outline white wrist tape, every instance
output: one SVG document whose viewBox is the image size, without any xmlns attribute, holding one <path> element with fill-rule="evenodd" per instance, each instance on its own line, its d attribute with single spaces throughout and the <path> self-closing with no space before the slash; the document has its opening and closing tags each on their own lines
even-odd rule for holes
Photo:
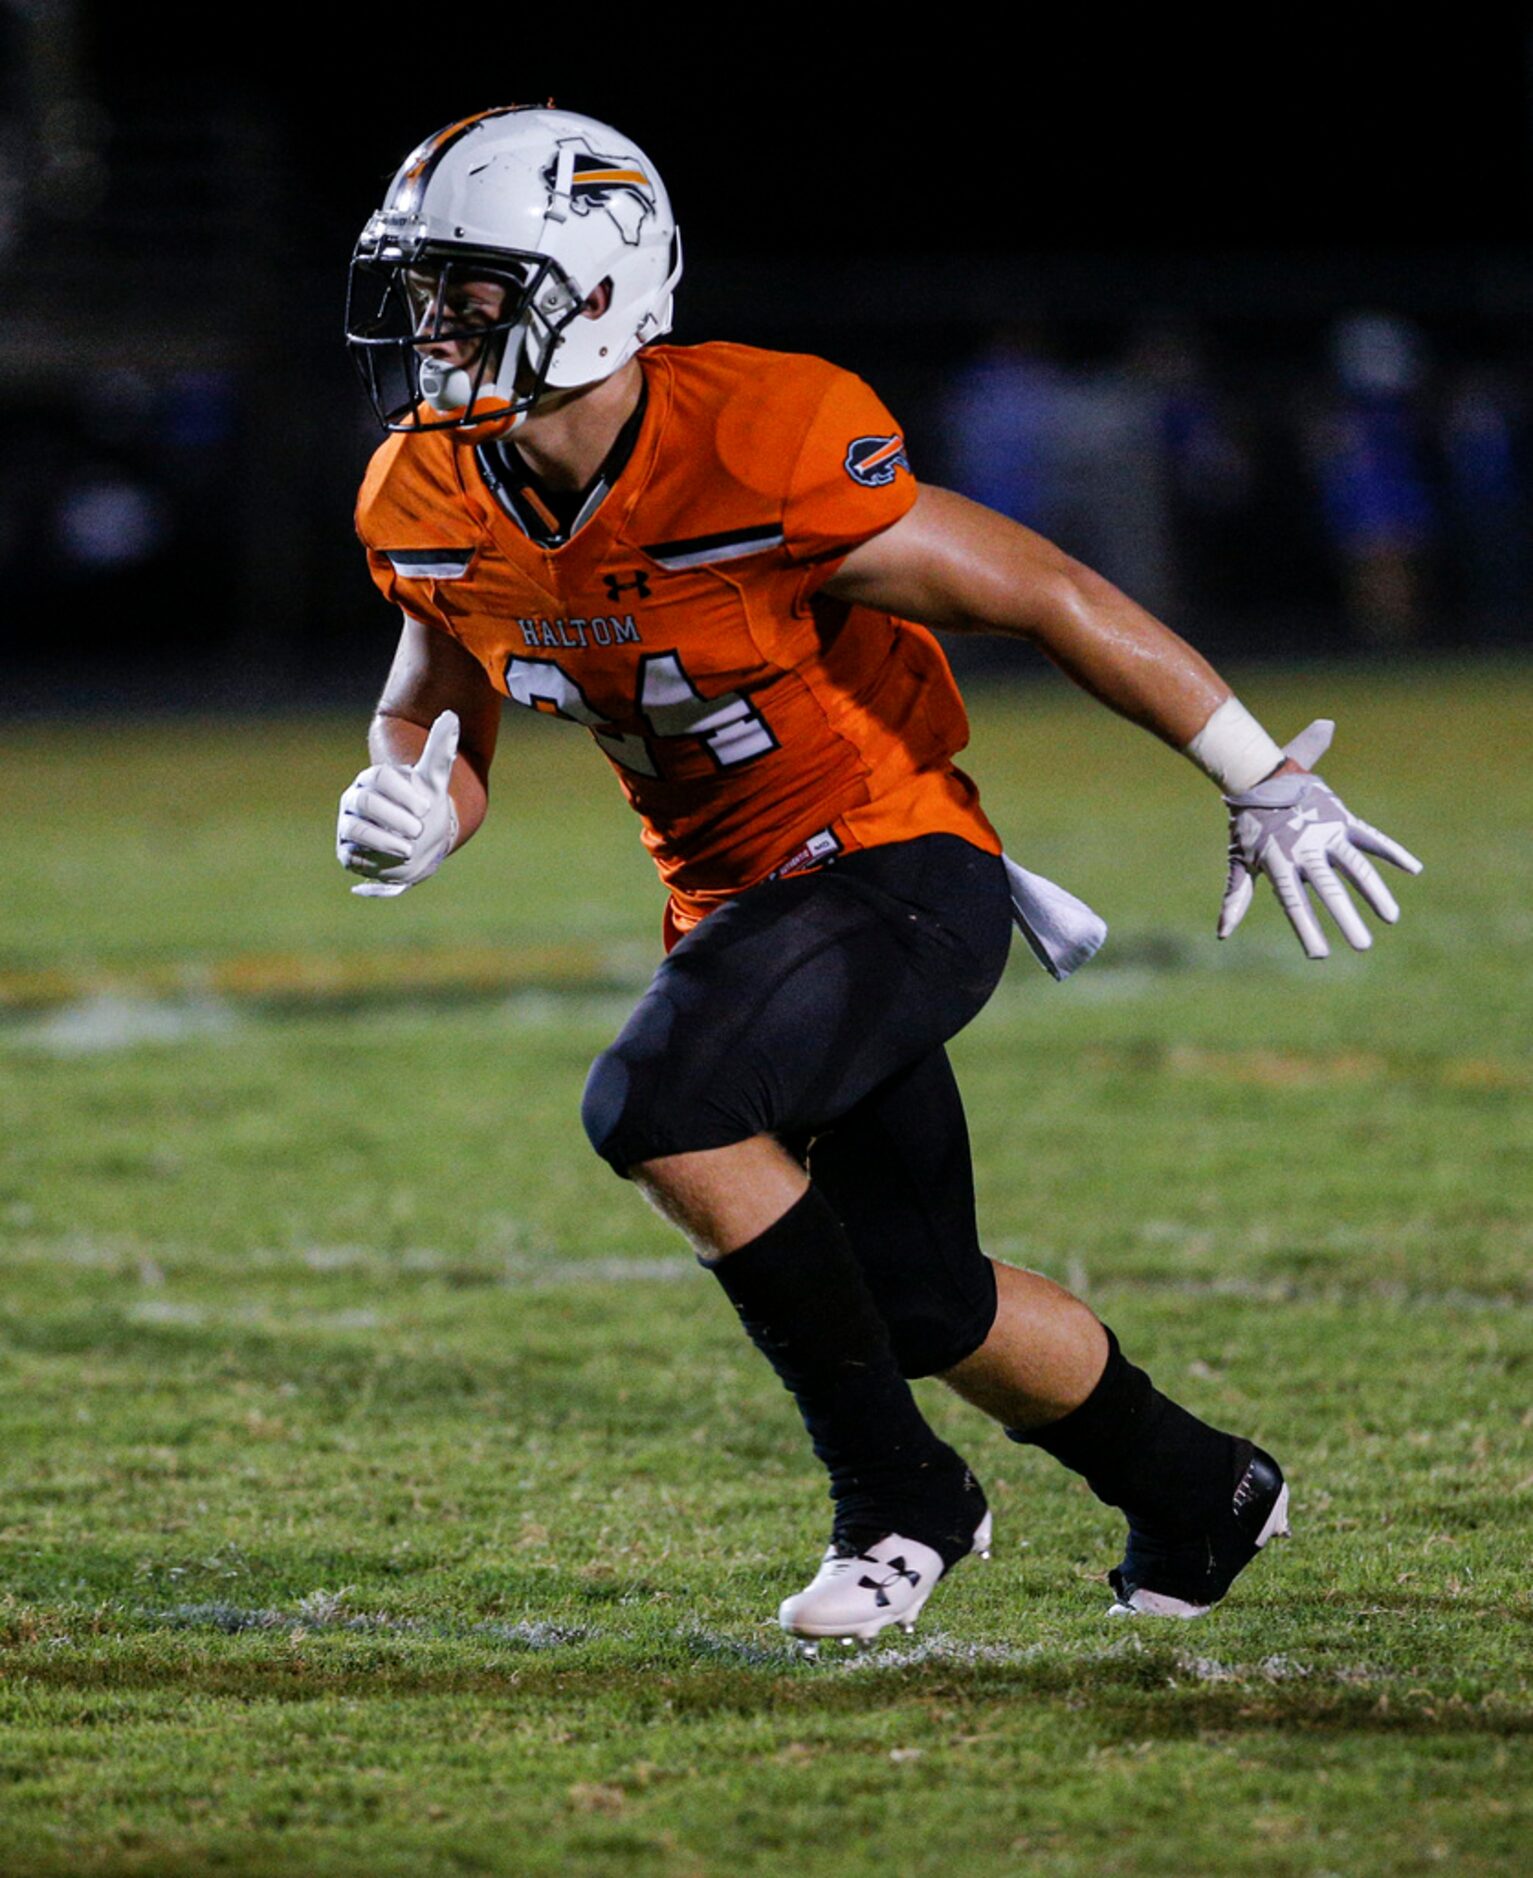
<svg viewBox="0 0 1533 1878">
<path fill-rule="evenodd" d="M 1239 794 L 1266 778 L 1284 762 L 1284 752 L 1233 695 L 1216 708 L 1199 733 L 1183 748 L 1186 755 L 1229 794 Z"/>
</svg>

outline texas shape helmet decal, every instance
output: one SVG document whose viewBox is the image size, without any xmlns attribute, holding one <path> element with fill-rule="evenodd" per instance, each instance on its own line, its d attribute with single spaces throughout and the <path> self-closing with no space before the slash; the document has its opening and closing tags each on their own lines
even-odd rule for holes
<svg viewBox="0 0 1533 1878">
<path fill-rule="evenodd" d="M 626 245 L 637 246 L 646 221 L 657 212 L 653 185 L 643 169 L 628 159 L 605 155 L 592 149 L 590 141 L 584 134 L 559 140 L 557 156 L 545 166 L 542 177 L 551 194 L 550 218 L 561 219 L 565 202 L 572 213 L 585 217 L 600 209 L 610 216 Z"/>
</svg>

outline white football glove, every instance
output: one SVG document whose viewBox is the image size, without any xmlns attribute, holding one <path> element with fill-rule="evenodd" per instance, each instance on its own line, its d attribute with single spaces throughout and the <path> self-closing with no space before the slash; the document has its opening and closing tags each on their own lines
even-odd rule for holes
<svg viewBox="0 0 1533 1878">
<path fill-rule="evenodd" d="M 354 894 L 372 897 L 396 896 L 433 874 L 457 841 L 458 818 L 448 790 L 459 738 L 459 719 L 453 711 L 443 711 L 434 722 L 416 764 L 382 763 L 364 769 L 341 797 L 337 830 L 337 857 L 344 868 L 370 877 L 351 889 Z"/>
<path fill-rule="evenodd" d="M 1370 948 L 1373 938 L 1337 874 L 1345 875 L 1368 905 L 1388 924 L 1399 920 L 1399 906 L 1366 855 L 1375 854 L 1411 874 L 1422 872 L 1422 863 L 1400 845 L 1352 814 L 1317 775 L 1307 773 L 1328 747 L 1335 728 L 1331 720 L 1316 720 L 1286 746 L 1284 752 L 1306 772 L 1281 774 L 1224 800 L 1230 811 L 1229 873 L 1218 925 L 1219 939 L 1233 934 L 1251 904 L 1257 872 L 1267 875 L 1309 959 L 1325 959 L 1330 949 L 1306 890 L 1312 886 L 1351 946 L 1360 951 Z"/>
</svg>

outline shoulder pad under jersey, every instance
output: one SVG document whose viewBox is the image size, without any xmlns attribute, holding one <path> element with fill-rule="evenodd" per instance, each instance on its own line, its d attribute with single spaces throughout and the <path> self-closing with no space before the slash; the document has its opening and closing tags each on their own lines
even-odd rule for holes
<svg viewBox="0 0 1533 1878">
<path fill-rule="evenodd" d="M 356 530 L 364 544 L 373 549 L 429 548 L 478 536 L 479 522 L 464 496 L 454 442 L 442 433 L 390 434 L 373 455 L 360 488 L 356 510 Z"/>
</svg>

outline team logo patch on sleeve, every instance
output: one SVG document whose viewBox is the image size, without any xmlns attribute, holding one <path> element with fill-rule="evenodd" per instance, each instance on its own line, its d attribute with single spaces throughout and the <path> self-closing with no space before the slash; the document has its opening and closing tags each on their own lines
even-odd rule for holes
<svg viewBox="0 0 1533 1878">
<path fill-rule="evenodd" d="M 851 478 L 863 487 L 882 487 L 892 482 L 899 469 L 911 470 L 902 436 L 897 434 L 890 436 L 865 436 L 854 439 L 849 445 L 843 465 Z"/>
</svg>

